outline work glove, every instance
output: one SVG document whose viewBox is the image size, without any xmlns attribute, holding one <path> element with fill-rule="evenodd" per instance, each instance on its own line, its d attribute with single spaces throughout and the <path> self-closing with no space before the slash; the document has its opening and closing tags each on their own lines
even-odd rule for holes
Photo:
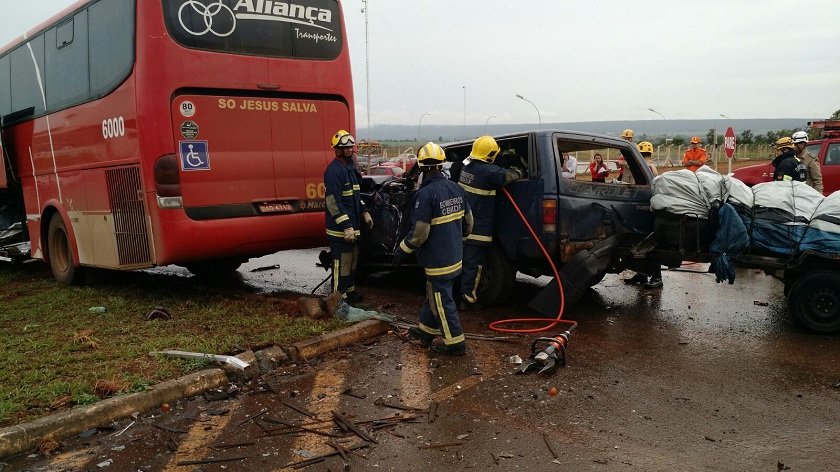
<svg viewBox="0 0 840 472">
<path fill-rule="evenodd" d="M 392 266 L 395 268 L 400 266 L 407 255 L 406 253 L 401 250 L 398 249 L 395 253 L 392 262 Z"/>
<path fill-rule="evenodd" d="M 370 212 L 363 212 L 362 215 L 364 222 L 366 225 L 368 229 L 372 229 L 374 224 L 372 218 L 369 213 Z"/>
<path fill-rule="evenodd" d="M 351 243 L 356 241 L 356 236 L 355 231 L 353 227 L 348 227 L 350 228 L 345 228 L 343 231 L 343 237 L 346 242 L 350 242 Z"/>
</svg>

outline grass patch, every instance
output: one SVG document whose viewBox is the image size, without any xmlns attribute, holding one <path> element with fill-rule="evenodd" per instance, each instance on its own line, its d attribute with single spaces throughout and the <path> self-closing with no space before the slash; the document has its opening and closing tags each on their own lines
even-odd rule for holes
<svg viewBox="0 0 840 472">
<path fill-rule="evenodd" d="M 207 367 L 203 362 L 148 356 L 149 351 L 172 349 L 219 354 L 233 354 L 249 348 L 268 345 L 284 345 L 335 329 L 343 325 L 339 320 L 321 321 L 288 316 L 297 312 L 297 294 L 251 294 L 237 277 L 215 282 L 138 272 L 94 272 L 90 286 L 67 287 L 56 284 L 45 264 L 34 263 L 21 266 L 0 265 L 0 359 L 4 360 L 0 374 L 0 427 L 15 424 L 80 404 L 88 404 L 107 396 L 142 391 L 149 386 Z M 156 306 L 165 306 L 172 315 L 172 320 L 146 320 L 143 315 Z M 89 308 L 104 305 L 108 310 L 101 314 L 90 313 Z"/>
</svg>

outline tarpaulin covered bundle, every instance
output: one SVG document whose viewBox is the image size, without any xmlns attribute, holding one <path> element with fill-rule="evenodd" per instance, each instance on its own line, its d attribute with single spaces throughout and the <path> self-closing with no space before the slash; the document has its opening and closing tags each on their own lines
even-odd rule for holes
<svg viewBox="0 0 840 472">
<path fill-rule="evenodd" d="M 726 197 L 721 175 L 707 166 L 702 166 L 695 172 L 685 169 L 660 174 L 652 181 L 652 190 L 651 209 L 655 211 L 662 211 L 676 215 L 684 215 L 704 219 L 709 217 L 711 209 L 724 202 Z"/>
<path fill-rule="evenodd" d="M 727 197 L 727 203 L 731 204 L 737 213 L 741 218 L 745 226 L 749 228 L 752 222 L 752 215 L 754 203 L 754 195 L 752 189 L 740 180 L 736 178 L 728 176 L 723 176 L 723 184 L 726 189 Z"/>
<path fill-rule="evenodd" d="M 756 185 L 753 189 L 754 198 L 753 219 L 751 234 L 753 247 L 782 255 L 796 255 L 800 253 L 799 246 L 809 222 L 824 198 L 820 193 L 802 182 L 792 181 L 775 181 Z"/>
<path fill-rule="evenodd" d="M 840 192 L 835 192 L 824 199 L 814 213 L 799 246 L 802 251 L 809 250 L 832 253 L 840 253 Z"/>
<path fill-rule="evenodd" d="M 729 284 L 734 284 L 736 274 L 731 260 L 745 251 L 751 245 L 746 225 L 733 205 L 723 204 L 719 210 L 717 219 L 718 225 L 715 237 L 709 247 L 709 251 L 714 257 L 708 271 L 715 273 L 717 283 L 727 280 Z"/>
</svg>

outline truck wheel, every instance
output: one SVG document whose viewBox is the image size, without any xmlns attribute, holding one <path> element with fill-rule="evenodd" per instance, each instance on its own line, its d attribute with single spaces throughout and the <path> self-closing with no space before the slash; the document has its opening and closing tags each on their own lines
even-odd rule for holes
<svg viewBox="0 0 840 472">
<path fill-rule="evenodd" d="M 514 289 L 516 272 L 501 248 L 494 246 L 488 253 L 481 280 L 479 284 L 478 297 L 479 302 L 485 305 L 492 305 L 504 303 L 510 298 Z"/>
<path fill-rule="evenodd" d="M 790 289 L 789 305 L 792 313 L 799 322 L 808 329 L 820 333 L 833 333 L 840 332 L 840 274 L 832 271 L 818 271 L 803 275 Z"/>
<path fill-rule="evenodd" d="M 183 265 L 193 274 L 200 277 L 210 277 L 227 275 L 236 271 L 244 261 L 242 258 L 234 257 L 195 262 Z"/>
<path fill-rule="evenodd" d="M 47 243 L 47 254 L 52 273 L 54 277 L 59 283 L 67 285 L 77 285 L 81 283 L 82 279 L 82 268 L 74 265 L 72 257 L 72 249 L 66 227 L 60 214 L 56 213 L 51 218 L 48 230 Z"/>
</svg>

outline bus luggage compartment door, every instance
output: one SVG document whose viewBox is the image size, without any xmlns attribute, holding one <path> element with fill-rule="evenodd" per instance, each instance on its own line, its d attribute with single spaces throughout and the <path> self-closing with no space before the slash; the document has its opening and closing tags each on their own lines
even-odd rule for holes
<svg viewBox="0 0 840 472">
<path fill-rule="evenodd" d="M 256 216 L 267 213 L 295 213 L 323 210 L 323 171 L 333 156 L 328 139 L 338 128 L 346 128 L 350 122 L 349 111 L 344 103 L 327 100 L 197 95 L 180 95 L 172 101 L 173 130 L 180 168 L 182 197 L 186 213 L 193 220 L 204 220 Z"/>
</svg>

